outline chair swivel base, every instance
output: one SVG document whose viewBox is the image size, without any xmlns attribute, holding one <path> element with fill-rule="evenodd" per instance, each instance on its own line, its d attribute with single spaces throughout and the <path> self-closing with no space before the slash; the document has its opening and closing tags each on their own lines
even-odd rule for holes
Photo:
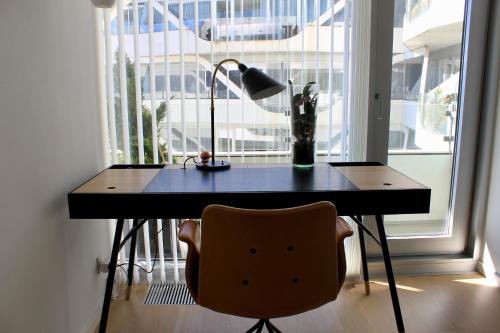
<svg viewBox="0 0 500 333">
<path fill-rule="evenodd" d="M 281 331 L 272 324 L 269 320 L 270 319 L 260 319 L 256 324 L 249 329 L 246 333 L 250 333 L 254 332 L 258 333 L 262 332 L 263 327 L 265 326 L 268 332 L 271 333 L 281 333 Z"/>
</svg>

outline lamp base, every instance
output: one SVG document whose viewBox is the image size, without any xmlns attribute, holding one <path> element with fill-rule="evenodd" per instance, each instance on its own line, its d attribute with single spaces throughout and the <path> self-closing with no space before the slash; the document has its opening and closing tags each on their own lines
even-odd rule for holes
<svg viewBox="0 0 500 333">
<path fill-rule="evenodd" d="M 217 171 L 226 170 L 230 168 L 231 167 L 231 163 L 226 161 L 215 161 L 213 164 L 211 160 L 206 164 L 202 164 L 204 163 L 198 162 L 196 164 L 196 168 L 201 171 Z"/>
</svg>

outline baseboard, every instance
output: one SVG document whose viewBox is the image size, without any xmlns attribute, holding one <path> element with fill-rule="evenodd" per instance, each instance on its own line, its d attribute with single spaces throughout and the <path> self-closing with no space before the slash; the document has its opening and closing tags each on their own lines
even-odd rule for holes
<svg viewBox="0 0 500 333">
<path fill-rule="evenodd" d="M 93 313 L 86 326 L 83 330 L 83 333 L 96 333 L 100 320 L 101 312 L 102 312 L 104 288 L 103 287 L 102 294 L 97 303 L 97 307 L 94 309 Z M 116 298 L 121 292 L 127 288 L 127 281 L 125 276 L 117 273 L 115 277 L 112 294 L 112 300 Z"/>
<path fill-rule="evenodd" d="M 500 272 L 495 272 L 487 268 L 487 266 L 483 261 L 479 260 L 477 264 L 477 268 L 478 272 L 487 277 L 487 278 L 491 278 L 496 280 L 497 285 L 500 286 Z"/>
<path fill-rule="evenodd" d="M 84 328 L 83 333 L 95 333 L 97 330 L 99 324 L 101 311 L 102 309 L 102 299 L 99 300 L 98 305 L 94 310 L 93 313 L 87 324 L 85 330 Z"/>
<path fill-rule="evenodd" d="M 393 270 L 395 275 L 409 276 L 420 275 L 433 275 L 456 274 L 468 274 L 477 272 L 477 261 L 470 257 L 459 255 L 441 255 L 439 256 L 417 256 L 395 257 L 391 258 Z M 385 266 L 382 258 L 369 258 L 368 260 L 369 272 L 371 276 L 385 276 Z"/>
</svg>

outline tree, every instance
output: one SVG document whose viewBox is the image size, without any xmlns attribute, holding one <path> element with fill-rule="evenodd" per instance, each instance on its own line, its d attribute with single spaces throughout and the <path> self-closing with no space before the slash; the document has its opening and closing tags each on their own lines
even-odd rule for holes
<svg viewBox="0 0 500 333">
<path fill-rule="evenodd" d="M 136 85 L 134 71 L 134 66 L 127 55 L 126 57 L 126 78 L 128 109 L 128 116 L 130 144 L 131 162 L 135 164 L 139 163 L 139 155 L 137 129 L 136 96 L 135 91 Z M 117 60 L 113 68 L 113 76 L 114 88 L 116 128 L 117 138 L 117 145 L 123 147 L 122 123 L 121 108 L 121 99 L 119 85 L 119 81 L 120 77 L 119 70 L 118 51 L 115 55 Z M 142 105 L 143 138 L 144 156 L 145 163 L 153 163 L 152 124 L 152 115 L 150 111 L 146 106 Z M 163 164 L 167 164 L 168 149 L 166 144 L 158 142 L 159 163 Z M 163 100 L 156 110 L 157 125 L 166 118 L 166 104 Z M 160 138 L 160 127 L 155 135 Z M 141 85 L 141 100 L 143 100 L 143 89 Z"/>
</svg>

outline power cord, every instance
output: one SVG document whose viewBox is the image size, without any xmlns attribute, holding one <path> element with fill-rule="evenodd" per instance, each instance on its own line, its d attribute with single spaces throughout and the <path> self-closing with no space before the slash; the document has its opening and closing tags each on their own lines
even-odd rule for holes
<svg viewBox="0 0 500 333">
<path fill-rule="evenodd" d="M 117 265 L 117 267 L 121 268 L 126 276 L 127 276 L 127 272 L 125 270 L 121 265 Z"/>
<path fill-rule="evenodd" d="M 197 163 L 196 158 L 195 156 L 193 156 L 186 158 L 186 159 L 183 164 L 183 169 L 186 169 L 186 165 L 187 161 L 190 161 L 188 160 L 193 159 L 194 163 Z"/>
<path fill-rule="evenodd" d="M 157 238 L 156 236 L 163 230 L 164 226 L 165 220 L 162 221 L 162 226 L 153 236 L 154 241 L 156 250 L 155 251 L 155 256 L 151 270 L 149 271 L 145 269 L 141 266 L 137 264 L 132 264 L 137 267 L 147 274 L 149 274 L 153 272 L 155 267 L 156 262 L 159 255 L 159 251 Z M 129 263 L 121 263 L 123 264 L 118 264 L 117 267 L 121 268 L 125 273 L 126 276 L 127 274 L 123 266 L 127 265 L 128 267 Z"/>
</svg>

